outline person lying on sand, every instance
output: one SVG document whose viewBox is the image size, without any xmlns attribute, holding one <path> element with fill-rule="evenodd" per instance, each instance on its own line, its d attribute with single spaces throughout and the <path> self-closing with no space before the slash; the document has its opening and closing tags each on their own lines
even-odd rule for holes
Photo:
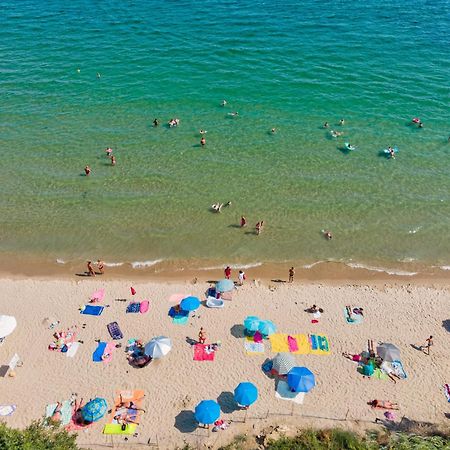
<svg viewBox="0 0 450 450">
<path fill-rule="evenodd" d="M 137 405 L 132 401 L 124 401 L 121 394 L 120 395 L 119 397 L 120 401 L 118 405 L 116 405 L 116 408 L 124 408 L 131 409 L 137 411 L 141 411 L 145 412 L 145 410 L 141 408 L 137 407 Z"/>
<path fill-rule="evenodd" d="M 348 352 L 343 352 L 342 355 L 343 356 L 348 359 L 355 362 L 359 362 L 362 361 L 362 356 L 359 354 L 352 354 Z"/>
<path fill-rule="evenodd" d="M 372 407 L 372 408 L 376 408 L 389 409 L 398 410 L 399 408 L 398 404 L 394 402 L 374 399 L 374 400 L 366 403 Z"/>
</svg>

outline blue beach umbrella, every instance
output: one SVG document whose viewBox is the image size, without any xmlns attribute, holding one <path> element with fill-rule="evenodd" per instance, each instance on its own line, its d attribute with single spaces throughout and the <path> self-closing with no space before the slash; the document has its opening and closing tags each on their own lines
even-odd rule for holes
<svg viewBox="0 0 450 450">
<path fill-rule="evenodd" d="M 81 412 L 82 418 L 87 422 L 95 422 L 99 420 L 104 416 L 108 409 L 107 404 L 105 399 L 101 398 L 95 398 L 82 407 Z"/>
<path fill-rule="evenodd" d="M 315 379 L 314 375 L 308 368 L 304 367 L 293 367 L 289 372 L 287 378 L 288 386 L 296 392 L 302 392 L 306 393 L 310 391 L 315 385 Z"/>
<path fill-rule="evenodd" d="M 200 305 L 200 300 L 196 297 L 190 296 L 183 299 L 180 304 L 181 309 L 185 311 L 192 311 L 197 310 Z"/>
<path fill-rule="evenodd" d="M 266 336 L 268 336 L 276 332 L 276 326 L 271 321 L 265 320 L 267 321 L 261 321 L 259 325 L 258 330 L 262 334 Z"/>
<path fill-rule="evenodd" d="M 219 292 L 226 292 L 230 291 L 234 289 L 234 283 L 232 280 L 226 279 L 222 279 L 216 283 L 216 290 Z"/>
<path fill-rule="evenodd" d="M 199 424 L 211 424 L 215 422 L 220 416 L 220 406 L 216 401 L 212 400 L 203 400 L 196 406 L 195 411 L 195 418 Z"/>
<path fill-rule="evenodd" d="M 251 331 L 255 331 L 255 333 L 258 329 L 261 321 L 257 316 L 248 316 L 244 321 L 244 326 L 246 330 Z"/>
<path fill-rule="evenodd" d="M 255 385 L 249 382 L 241 382 L 234 391 L 234 398 L 239 405 L 245 406 L 249 406 L 253 404 L 257 400 L 258 396 L 258 391 Z"/>
</svg>

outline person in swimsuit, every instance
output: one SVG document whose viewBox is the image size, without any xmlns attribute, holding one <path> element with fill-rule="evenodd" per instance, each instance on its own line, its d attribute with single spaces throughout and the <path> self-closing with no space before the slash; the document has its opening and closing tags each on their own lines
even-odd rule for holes
<svg viewBox="0 0 450 450">
<path fill-rule="evenodd" d="M 103 275 L 104 273 L 104 262 L 99 259 L 97 262 L 97 266 L 99 273 Z"/>
<path fill-rule="evenodd" d="M 240 227 L 245 227 L 247 223 L 246 218 L 243 216 L 241 216 L 240 223 Z"/>
<path fill-rule="evenodd" d="M 223 107 L 227 105 L 227 101 L 226 100 L 222 100 L 221 105 Z"/>
<path fill-rule="evenodd" d="M 332 238 L 332 233 L 330 231 L 326 231 L 324 232 L 324 236 L 327 240 L 331 240 Z"/>
<path fill-rule="evenodd" d="M 323 128 L 328 128 L 329 127 L 329 123 L 327 122 L 326 121 L 323 125 Z"/>
<path fill-rule="evenodd" d="M 111 155 L 111 164 L 114 166 L 116 163 L 116 159 L 114 155 Z"/>
<path fill-rule="evenodd" d="M 84 169 L 86 177 L 87 176 L 89 176 L 91 172 L 91 170 L 89 166 L 87 164 Z"/>
<path fill-rule="evenodd" d="M 204 344 L 206 341 L 206 333 L 204 331 L 203 327 L 201 327 L 198 334 L 198 341 L 200 344 Z"/>
<path fill-rule="evenodd" d="M 88 261 L 87 264 L 87 268 L 89 276 L 94 276 L 96 275 L 91 261 Z"/>
<path fill-rule="evenodd" d="M 294 281 L 294 277 L 295 271 L 294 267 L 291 267 L 289 270 L 289 277 L 288 282 L 291 283 Z M 315 306 L 314 304 L 313 306 Z"/>
<path fill-rule="evenodd" d="M 153 126 L 156 127 L 159 125 L 159 120 L 156 118 L 155 118 L 152 123 L 153 123 Z"/>
<path fill-rule="evenodd" d="M 373 408 L 378 408 L 389 409 L 398 410 L 399 408 L 398 403 L 389 401 L 378 400 L 376 399 L 366 403 L 369 405 Z"/>
<path fill-rule="evenodd" d="M 202 137 L 200 141 L 201 146 L 204 147 L 206 145 L 206 141 L 205 137 Z"/>
<path fill-rule="evenodd" d="M 344 119 L 340 119 L 339 124 L 339 125 L 343 126 L 345 123 Z"/>
<path fill-rule="evenodd" d="M 107 157 L 110 157 L 113 151 L 112 148 L 107 147 L 109 148 L 105 149 L 105 150 Z"/>
<path fill-rule="evenodd" d="M 61 412 L 62 404 L 61 402 L 57 402 L 57 405 L 51 417 L 50 418 L 51 421 L 56 422 L 60 422 L 61 420 Z"/>
</svg>

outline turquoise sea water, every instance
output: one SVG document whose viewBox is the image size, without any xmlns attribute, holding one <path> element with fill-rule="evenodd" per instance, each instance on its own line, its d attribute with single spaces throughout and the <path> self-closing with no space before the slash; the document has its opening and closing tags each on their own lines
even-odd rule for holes
<svg viewBox="0 0 450 450">
<path fill-rule="evenodd" d="M 448 265 L 450 252 L 450 142 L 450 3 L 446 1 L 421 2 L 373 1 L 206 1 L 125 2 L 78 0 L 69 2 L 0 0 L 0 152 L 1 158 L 0 251 L 71 260 L 100 256 L 108 261 L 146 261 L 189 258 L 246 263 L 265 261 L 314 261 L 327 259 L 392 265 L 399 261 L 418 261 L 430 265 Z M 394 162 L 378 154 L 390 144 L 401 148 Z M 327 121 L 346 136 L 335 140 L 320 126 Z M 232 205 L 216 215 L 208 210 L 212 203 L 231 201 Z M 111 145 L 118 163 L 112 168 L 103 149 Z M 250 233 L 258 220 L 265 220 L 264 233 L 258 237 Z M 235 227 L 243 213 L 252 227 L 244 231 Z M 358 150 L 347 154 L 340 150 L 346 140 L 358 146 Z M 181 119 L 180 127 L 170 129 L 163 125 L 173 116 Z M 199 146 L 201 128 L 208 130 L 206 149 Z M 321 237 L 321 229 L 331 229 L 335 238 L 328 242 Z M 408 123 L 417 115 L 424 123 L 422 130 Z M 80 176 L 86 163 L 93 169 L 90 177 Z M 156 116 L 163 124 L 155 129 L 150 124 Z M 228 117 L 230 111 L 239 111 L 239 117 Z M 229 102 L 225 109 L 219 105 L 223 98 Z M 336 125 L 344 117 L 345 126 Z"/>
</svg>

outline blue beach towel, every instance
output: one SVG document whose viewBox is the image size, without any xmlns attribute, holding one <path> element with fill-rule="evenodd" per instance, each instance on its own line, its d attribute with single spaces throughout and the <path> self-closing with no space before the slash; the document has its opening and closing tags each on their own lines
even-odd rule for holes
<svg viewBox="0 0 450 450">
<path fill-rule="evenodd" d="M 94 305 L 85 305 L 84 309 L 80 312 L 81 314 L 88 315 L 100 316 L 102 313 L 104 309 L 104 306 Z"/>
<path fill-rule="evenodd" d="M 140 313 L 140 302 L 134 302 L 129 304 L 126 310 L 126 313 Z"/>
<path fill-rule="evenodd" d="M 93 354 L 93 356 L 92 358 L 94 362 L 103 362 L 102 357 L 107 344 L 104 342 L 99 342 L 97 347 Z"/>
<path fill-rule="evenodd" d="M 174 307 L 171 307 L 169 311 L 168 315 L 173 318 L 180 317 L 185 317 L 189 316 L 189 311 L 180 310 L 179 312 L 176 312 Z"/>
<path fill-rule="evenodd" d="M 117 322 L 112 322 L 107 325 L 107 328 L 111 336 L 114 340 L 118 340 L 123 338 L 123 335 L 121 331 Z"/>
</svg>

